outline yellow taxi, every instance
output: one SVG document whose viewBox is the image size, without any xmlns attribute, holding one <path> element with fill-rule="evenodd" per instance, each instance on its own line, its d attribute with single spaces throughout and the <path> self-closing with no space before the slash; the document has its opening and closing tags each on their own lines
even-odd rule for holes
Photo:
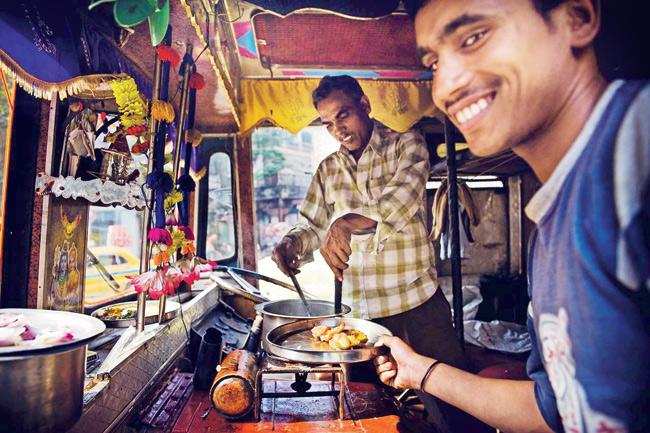
<svg viewBox="0 0 650 433">
<path fill-rule="evenodd" d="M 100 246 L 98 247 L 89 247 L 87 251 L 85 285 L 85 299 L 84 303 L 86 307 L 91 307 L 111 301 L 131 293 L 134 291 L 127 276 L 136 276 L 139 272 L 140 260 L 127 248 L 112 246 Z"/>
</svg>

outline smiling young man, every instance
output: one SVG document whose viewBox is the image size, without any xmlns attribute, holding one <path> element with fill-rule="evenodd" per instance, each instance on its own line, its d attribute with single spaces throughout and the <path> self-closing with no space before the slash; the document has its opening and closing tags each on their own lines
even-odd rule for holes
<svg viewBox="0 0 650 433">
<path fill-rule="evenodd" d="M 528 205 L 525 212 L 538 225 L 531 240 L 528 272 L 530 299 L 528 325 L 533 345 L 527 368 L 531 381 L 512 381 L 482 378 L 455 369 L 430 357 L 419 355 L 397 337 L 382 339 L 392 354 L 374 360 L 381 380 L 396 387 L 420 388 L 504 431 L 649 432 L 650 339 L 648 335 L 650 292 L 650 87 L 644 82 L 606 81 L 599 71 L 592 42 L 599 30 L 598 3 L 587 0 L 434 0 L 419 3 L 415 17 L 416 40 L 424 63 L 433 70 L 432 96 L 435 104 L 459 127 L 474 154 L 489 155 L 510 148 L 525 160 L 544 184 Z"/>
<path fill-rule="evenodd" d="M 428 152 L 422 135 L 412 130 L 400 134 L 370 119 L 370 102 L 355 79 L 348 76 L 325 76 L 313 94 L 313 102 L 327 131 L 341 143 L 341 147 L 321 162 L 312 180 L 300 212 L 301 220 L 274 249 L 273 259 L 285 274 L 296 271 L 303 258 L 318 248 L 335 275 L 343 284 L 342 301 L 351 307 L 351 316 L 374 320 L 413 344 L 419 350 L 458 366 L 462 365 L 462 351 L 453 330 L 449 305 L 438 286 L 433 249 L 426 226 L 425 187 L 429 172 Z M 431 419 L 442 432 L 445 427 L 432 397 L 421 394 Z"/>
</svg>

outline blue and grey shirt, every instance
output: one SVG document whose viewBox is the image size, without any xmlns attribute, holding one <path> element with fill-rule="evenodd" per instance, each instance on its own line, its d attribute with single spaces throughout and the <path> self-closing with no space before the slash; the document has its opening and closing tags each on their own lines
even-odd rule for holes
<svg viewBox="0 0 650 433">
<path fill-rule="evenodd" d="M 650 431 L 649 379 L 650 341 L 648 330 L 648 303 L 650 286 L 650 87 L 647 83 L 615 81 L 611 84 L 602 96 L 577 139 L 551 176 L 527 206 L 526 213 L 537 225 L 530 247 L 529 277 L 531 301 L 528 320 L 533 346 L 527 369 L 535 383 L 536 400 L 546 421 L 555 431 L 613 433 Z"/>
</svg>

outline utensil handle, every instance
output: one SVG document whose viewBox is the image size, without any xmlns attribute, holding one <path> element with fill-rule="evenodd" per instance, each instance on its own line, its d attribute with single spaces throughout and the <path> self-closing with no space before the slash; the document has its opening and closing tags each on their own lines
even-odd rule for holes
<svg viewBox="0 0 650 433">
<path fill-rule="evenodd" d="M 291 270 L 289 270 L 289 275 L 293 283 L 306 310 L 307 316 L 311 317 L 311 313 L 307 302 L 303 292 L 298 282 L 294 272 Z"/>
<path fill-rule="evenodd" d="M 342 307 L 342 281 L 341 281 L 336 278 L 335 279 L 334 304 L 335 312 L 337 314 L 341 313 Z"/>
</svg>

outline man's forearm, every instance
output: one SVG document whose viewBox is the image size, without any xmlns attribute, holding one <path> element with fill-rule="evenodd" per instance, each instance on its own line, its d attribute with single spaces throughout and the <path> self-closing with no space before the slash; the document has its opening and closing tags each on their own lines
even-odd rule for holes
<svg viewBox="0 0 650 433">
<path fill-rule="evenodd" d="M 349 213 L 339 218 L 339 219 L 344 221 L 347 227 L 353 232 L 361 230 L 367 230 L 376 228 L 377 224 L 377 221 L 356 213 Z"/>
<path fill-rule="evenodd" d="M 464 411 L 492 426 L 506 432 L 538 432 L 553 433 L 544 420 L 538 408 L 534 394 L 534 382 L 485 378 L 465 372 L 445 364 L 440 364 L 435 367 L 423 390 Z"/>
</svg>

